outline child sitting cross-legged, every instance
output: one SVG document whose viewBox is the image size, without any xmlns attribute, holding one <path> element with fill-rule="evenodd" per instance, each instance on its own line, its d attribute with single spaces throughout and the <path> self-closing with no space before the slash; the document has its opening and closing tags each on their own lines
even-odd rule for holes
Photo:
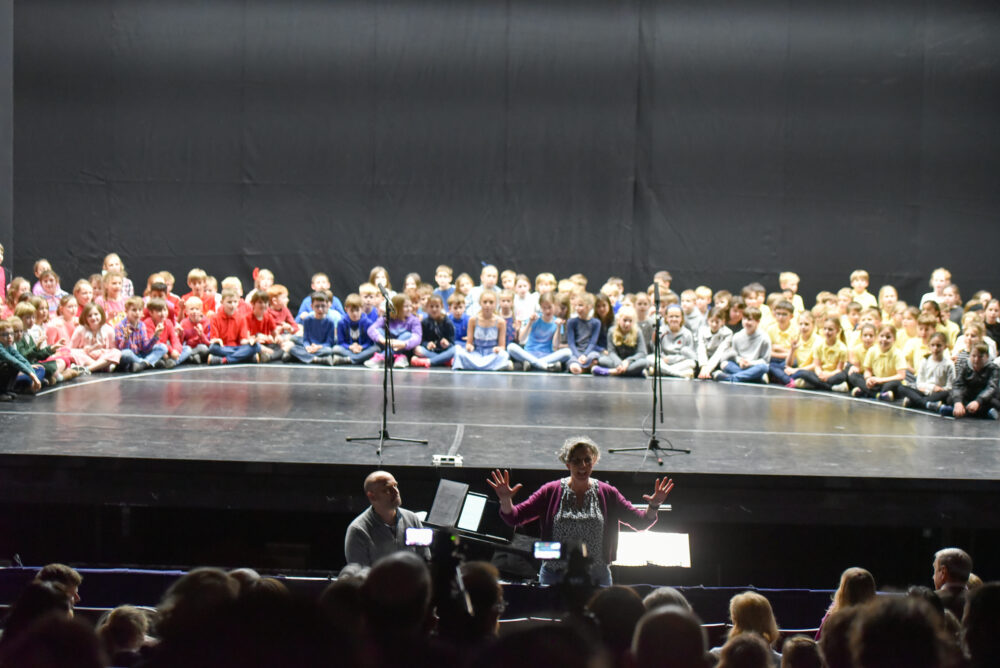
<svg viewBox="0 0 1000 668">
<path fill-rule="evenodd" d="M 830 391 L 844 383 L 839 389 L 846 391 L 846 382 L 847 376 L 844 369 L 847 363 L 848 353 L 843 337 L 839 318 L 829 316 L 822 322 L 822 339 L 814 345 L 812 355 L 812 365 L 804 366 L 794 373 L 795 387 L 802 389 L 816 389 Z"/>
<path fill-rule="evenodd" d="M 210 339 L 209 354 L 207 360 L 209 364 L 231 364 L 252 361 L 259 351 L 259 346 L 252 342 L 244 318 L 237 313 L 241 299 L 236 290 L 224 289 L 221 294 L 221 306 L 210 319 Z"/>
<path fill-rule="evenodd" d="M 646 366 L 646 348 L 643 335 L 638 325 L 635 309 L 630 306 L 621 306 L 616 316 L 616 322 L 607 335 L 607 352 L 598 358 L 598 364 L 592 368 L 592 374 L 598 376 L 617 375 L 641 377 Z"/>
<path fill-rule="evenodd" d="M 327 317 L 330 302 L 327 293 L 323 291 L 316 291 L 310 296 L 312 312 L 300 317 L 303 330 L 301 343 L 295 343 L 283 356 L 283 361 L 288 362 L 295 360 L 306 364 L 313 363 L 334 365 L 334 347 L 336 343 L 336 323 L 331 319 Z"/>
<path fill-rule="evenodd" d="M 532 312 L 521 325 L 518 334 L 518 341 L 509 343 L 507 350 L 512 360 L 521 364 L 524 371 L 532 369 L 557 372 L 562 371 L 562 363 L 568 360 L 571 354 L 567 347 L 554 351 L 554 341 L 558 333 L 559 326 L 555 318 L 555 293 L 545 292 L 538 296 L 539 313 Z"/>
<path fill-rule="evenodd" d="M 380 316 L 369 326 L 368 335 L 383 352 L 374 354 L 364 365 L 374 367 L 391 355 L 393 366 L 405 367 L 409 365 L 408 357 L 412 355 L 415 348 L 421 343 L 422 329 L 419 319 L 412 313 L 413 305 L 404 294 L 395 294 L 391 300 L 391 312 L 384 317 Z M 388 341 L 385 334 L 386 323 L 388 321 Z"/>
<path fill-rule="evenodd" d="M 244 321 L 251 341 L 260 347 L 255 360 L 260 363 L 265 363 L 273 361 L 281 361 L 283 357 L 283 351 L 278 340 L 278 334 L 279 328 L 270 309 L 271 298 L 265 290 L 257 290 L 250 298 L 250 313 L 244 316 Z"/>
<path fill-rule="evenodd" d="M 372 357 L 378 350 L 368 334 L 368 329 L 372 321 L 365 314 L 363 310 L 363 301 L 360 295 L 355 292 L 346 297 L 344 304 L 346 315 L 337 325 L 337 343 L 334 347 L 333 364 L 362 364 Z"/>
<path fill-rule="evenodd" d="M 156 331 L 160 332 L 158 340 L 167 347 L 167 352 L 157 365 L 167 369 L 172 368 L 178 363 L 182 353 L 182 347 L 176 328 L 168 315 L 169 311 L 168 303 L 165 299 L 157 298 L 151 298 L 146 306 L 148 316 L 143 321 L 147 331 L 151 332 Z"/>
<path fill-rule="evenodd" d="M 464 369 L 485 371 L 500 370 L 511 370 L 513 366 L 505 349 L 506 335 L 506 323 L 496 312 L 497 296 L 494 292 L 484 291 L 479 296 L 479 312 L 469 320 L 468 341 L 464 349 L 457 347 L 453 361 L 453 369 L 458 370 Z"/>
<path fill-rule="evenodd" d="M 454 326 L 445 313 L 441 297 L 435 294 L 429 297 L 426 304 L 427 314 L 422 323 L 422 342 L 414 349 L 414 354 L 410 361 L 411 365 L 425 367 L 450 365 L 455 353 L 455 330 Z"/>
<path fill-rule="evenodd" d="M 23 374 L 30 382 L 30 392 L 36 392 L 43 386 L 32 365 L 16 350 L 14 326 L 10 320 L 0 320 L 0 401 L 6 402 L 13 401 L 16 397 L 14 390 L 19 374 Z"/>
<path fill-rule="evenodd" d="M 129 367 L 132 372 L 139 372 L 156 365 L 167 353 L 167 346 L 157 341 L 165 326 L 162 320 L 152 332 L 148 332 L 141 318 L 144 305 L 142 297 L 130 297 L 125 302 L 125 317 L 115 328 L 115 346 L 122 351 L 120 364 L 121 368 Z"/>
<path fill-rule="evenodd" d="M 946 354 L 947 338 L 942 332 L 936 332 L 929 337 L 928 346 L 931 354 L 922 360 L 917 375 L 915 385 L 901 385 L 898 391 L 903 398 L 902 406 L 924 409 L 933 404 L 939 411 L 942 402 L 947 401 L 954 383 L 955 375 L 955 366 Z"/>
<path fill-rule="evenodd" d="M 648 356 L 647 360 L 649 365 L 646 370 L 646 375 L 653 375 L 658 372 L 663 375 L 689 379 L 693 378 L 696 364 L 696 352 L 691 332 L 683 326 L 684 317 L 682 307 L 675 303 L 663 305 L 663 310 L 666 328 L 661 331 L 659 343 L 659 369 L 656 369 L 655 354 Z"/>
<path fill-rule="evenodd" d="M 756 306 L 750 306 L 744 311 L 741 330 L 733 335 L 730 347 L 723 357 L 723 367 L 712 374 L 712 379 L 718 381 L 745 382 L 761 382 L 767 372 L 771 354 L 770 339 L 759 330 L 762 313 Z"/>
<path fill-rule="evenodd" d="M 725 308 L 714 306 L 708 312 L 705 323 L 699 330 L 695 343 L 699 367 L 698 372 L 698 379 L 710 379 L 712 374 L 722 361 L 722 357 L 731 345 L 733 333 L 725 324 L 727 313 Z"/>
<path fill-rule="evenodd" d="M 937 410 L 942 415 L 958 418 L 969 417 L 976 417 L 997 420 L 1000 416 L 1000 403 L 998 383 L 1000 379 L 1000 368 L 988 361 L 989 349 L 986 343 L 980 342 L 973 346 L 966 361 L 962 362 L 957 366 L 955 380 L 950 399 L 953 405 L 945 405 L 938 402 L 928 403 L 927 408 L 933 411 Z"/>
<path fill-rule="evenodd" d="M 181 364 L 187 361 L 196 364 L 207 363 L 210 343 L 210 323 L 204 316 L 202 299 L 192 296 L 182 303 L 184 316 L 177 328 L 178 334 L 181 344 L 181 353 L 176 363 Z"/>
<path fill-rule="evenodd" d="M 902 354 L 895 346 L 895 329 L 890 325 L 884 325 L 878 331 L 877 344 L 871 347 L 866 354 L 862 365 L 863 375 L 853 372 L 848 377 L 848 382 L 852 388 L 851 395 L 855 397 L 872 398 L 892 402 L 896 398 L 894 393 L 902 385 L 907 367 L 905 359 Z"/>
</svg>

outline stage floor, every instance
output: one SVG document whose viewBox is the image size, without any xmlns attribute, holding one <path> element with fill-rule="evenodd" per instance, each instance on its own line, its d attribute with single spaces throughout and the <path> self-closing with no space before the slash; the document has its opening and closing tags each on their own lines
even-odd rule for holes
<svg viewBox="0 0 1000 668">
<path fill-rule="evenodd" d="M 667 456 L 663 469 L 643 453 L 606 453 L 607 448 L 646 446 L 652 404 L 649 381 L 537 373 L 481 373 L 403 368 L 395 374 L 396 415 L 389 415 L 389 435 L 429 440 L 428 445 L 390 443 L 383 452 L 383 467 L 429 466 L 433 454 L 462 455 L 465 468 L 560 469 L 555 453 L 565 437 L 581 433 L 592 436 L 605 450 L 598 471 L 726 475 L 804 476 L 984 481 L 1000 479 L 1000 433 L 997 422 L 969 419 L 960 421 L 837 394 L 800 391 L 771 386 L 664 380 L 664 420 L 656 434 L 691 453 Z M 381 417 L 382 371 L 348 367 L 268 365 L 195 367 L 140 374 L 97 375 L 0 406 L 0 455 L 36 455 L 195 461 L 378 465 L 375 445 L 345 442 L 345 436 L 377 436 Z"/>
</svg>

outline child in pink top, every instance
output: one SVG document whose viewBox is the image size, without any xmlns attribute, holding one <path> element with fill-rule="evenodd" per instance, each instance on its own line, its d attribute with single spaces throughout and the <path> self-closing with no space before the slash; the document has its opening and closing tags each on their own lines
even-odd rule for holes
<svg viewBox="0 0 1000 668">
<path fill-rule="evenodd" d="M 121 273 L 110 271 L 104 275 L 102 289 L 104 294 L 95 298 L 94 303 L 100 305 L 105 315 L 106 322 L 113 328 L 125 318 L 125 297 L 123 293 L 123 285 L 124 277 Z"/>
<path fill-rule="evenodd" d="M 85 367 L 89 372 L 111 370 L 121 361 L 121 350 L 115 347 L 114 329 L 107 324 L 103 308 L 98 304 L 90 304 L 84 308 L 80 318 L 80 325 L 75 329 L 70 343 L 73 356 L 77 363 Z"/>
</svg>

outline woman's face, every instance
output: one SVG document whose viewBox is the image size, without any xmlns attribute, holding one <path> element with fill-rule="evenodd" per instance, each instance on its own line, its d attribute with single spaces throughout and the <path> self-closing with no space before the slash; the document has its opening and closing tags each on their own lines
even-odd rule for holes
<svg viewBox="0 0 1000 668">
<path fill-rule="evenodd" d="M 585 446 L 576 446 L 571 452 L 566 464 L 573 480 L 584 482 L 589 480 L 593 467 L 596 463 L 589 448 Z"/>
</svg>

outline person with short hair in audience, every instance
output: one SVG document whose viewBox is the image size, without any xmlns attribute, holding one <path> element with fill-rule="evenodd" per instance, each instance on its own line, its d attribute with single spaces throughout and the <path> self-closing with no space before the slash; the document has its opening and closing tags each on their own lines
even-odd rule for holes
<svg viewBox="0 0 1000 668">
<path fill-rule="evenodd" d="M 422 523 L 415 513 L 401 507 L 401 497 L 398 484 L 394 477 L 386 471 L 378 470 L 369 474 L 364 481 L 363 490 L 371 506 L 351 521 L 345 536 L 345 561 L 370 567 L 381 558 L 399 551 L 419 552 L 422 556 L 428 554 L 426 549 L 406 545 L 406 528 L 422 528 Z"/>
<path fill-rule="evenodd" d="M 782 657 L 781 668 L 825 668 L 825 663 L 817 642 L 804 636 L 795 636 L 785 641 L 782 647 Z"/>
<path fill-rule="evenodd" d="M 643 598 L 643 604 L 646 610 L 650 611 L 661 606 L 668 605 L 672 605 L 680 607 L 691 612 L 691 605 L 681 592 L 674 587 L 666 586 L 662 586 L 656 588 Z"/>
<path fill-rule="evenodd" d="M 761 594 L 751 591 L 745 591 L 732 597 L 730 601 L 729 613 L 732 626 L 728 635 L 729 641 L 743 634 L 750 634 L 758 636 L 764 640 L 768 646 L 773 665 L 780 666 L 781 655 L 772 648 L 780 639 L 780 633 L 769 601 Z M 709 651 L 714 656 L 719 657 L 724 647 L 715 647 Z"/>
<path fill-rule="evenodd" d="M 956 547 L 943 548 L 935 553 L 933 564 L 933 582 L 938 596 L 946 608 L 961 619 L 964 612 L 965 603 L 968 592 L 968 579 L 973 567 L 972 560 L 968 552 Z"/>
<path fill-rule="evenodd" d="M 335 346 L 337 342 L 336 338 L 337 322 L 327 317 L 330 305 L 327 293 L 318 291 L 311 294 L 310 301 L 312 312 L 299 317 L 303 330 L 301 341 L 294 343 L 288 351 L 283 353 L 282 359 L 286 362 L 297 361 L 306 364 L 314 363 L 332 365 Z"/>
<path fill-rule="evenodd" d="M 498 285 L 499 273 L 496 266 L 489 264 L 483 266 L 480 277 L 480 285 L 473 287 L 465 297 L 465 312 L 471 318 L 478 314 L 481 307 L 480 298 L 484 292 L 492 292 L 498 299 L 501 289 Z"/>
<path fill-rule="evenodd" d="M 632 641 L 631 652 L 634 665 L 639 667 L 676 668 L 708 668 L 714 664 L 714 658 L 707 653 L 707 638 L 700 619 L 689 609 L 675 605 L 664 605 L 649 610 L 637 623 Z"/>
<path fill-rule="evenodd" d="M 586 603 L 585 610 L 596 620 L 599 634 L 604 645 L 611 653 L 615 666 L 628 667 L 629 652 L 636 625 L 646 612 L 640 597 L 631 587 L 619 585 L 598 589 Z"/>
<path fill-rule="evenodd" d="M 56 562 L 45 565 L 36 573 L 34 581 L 39 582 L 52 582 L 61 585 L 69 598 L 72 605 L 79 603 L 81 599 L 79 589 L 83 581 L 83 577 L 77 570 L 70 566 Z"/>
<path fill-rule="evenodd" d="M 781 666 L 774 663 L 770 655 L 770 648 L 763 638 L 754 633 L 747 633 L 730 638 L 718 651 L 719 661 L 715 668 L 766 668 Z"/>
<path fill-rule="evenodd" d="M 771 354 L 768 371 L 769 381 L 773 383 L 790 387 L 794 385 L 791 378 L 785 371 L 786 366 L 791 366 L 791 353 L 799 337 L 799 329 L 793 325 L 794 306 L 788 301 L 782 298 L 774 304 L 772 311 L 772 321 L 765 330 L 771 342 Z"/>
<path fill-rule="evenodd" d="M 363 310 L 363 302 L 359 294 L 353 293 L 346 297 L 344 303 L 346 314 L 337 325 L 337 343 L 334 347 L 333 364 L 363 364 L 374 355 L 378 350 L 368 333 L 368 329 L 371 323 Z"/>
<path fill-rule="evenodd" d="M 178 325 L 177 330 L 181 345 L 181 354 L 176 363 L 181 364 L 187 361 L 196 364 L 201 364 L 207 362 L 209 353 L 211 324 L 204 316 L 202 299 L 196 297 L 190 297 L 182 303 L 183 318 Z"/>
<path fill-rule="evenodd" d="M 860 608 L 850 631 L 850 644 L 855 668 L 943 668 L 950 665 L 947 659 L 947 642 L 932 617 L 933 611 L 925 601 L 911 597 L 885 597 Z"/>
<path fill-rule="evenodd" d="M 149 627 L 149 619 L 145 610 L 129 605 L 121 605 L 106 613 L 98 623 L 96 631 L 105 653 L 113 666 L 129 667 L 135 665 L 140 658 L 140 650 L 144 644 Z"/>
<path fill-rule="evenodd" d="M 825 624 L 829 617 L 841 609 L 866 603 L 874 599 L 876 595 L 876 584 L 873 576 L 868 570 L 858 567 L 851 567 L 842 572 L 838 588 L 834 593 L 832 602 L 824 615 L 816 634 L 815 639 L 820 640 L 823 634 Z"/>
</svg>

